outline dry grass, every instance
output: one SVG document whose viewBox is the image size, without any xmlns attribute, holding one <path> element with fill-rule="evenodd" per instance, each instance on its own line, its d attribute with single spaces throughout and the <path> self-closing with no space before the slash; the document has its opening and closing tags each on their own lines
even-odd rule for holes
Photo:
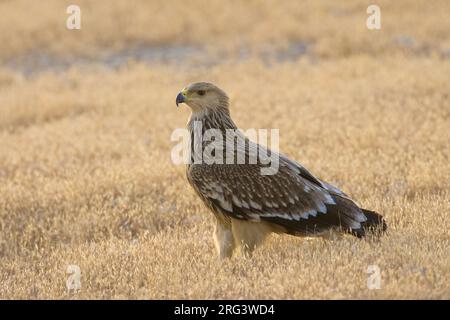
<svg viewBox="0 0 450 320">
<path fill-rule="evenodd" d="M 448 18 L 449 4 L 447 0 L 432 0 L 398 1 L 382 0 L 376 1 L 382 10 L 382 32 L 371 32 L 366 27 L 366 8 L 374 1 L 360 0 L 346 1 L 344 5 L 331 0 L 323 1 L 310 0 L 300 1 L 287 1 L 267 0 L 263 2 L 255 0 L 245 1 L 236 0 L 228 1 L 226 5 L 220 0 L 154 0 L 76 1 L 82 12 L 82 29 L 75 32 L 66 29 L 66 8 L 75 2 L 68 0 L 53 0 L 39 1 L 23 0 L 7 1 L 0 1 L 2 16 L 0 20 L 0 42 L 2 46 L 0 53 L 0 61 L 30 50 L 82 55 L 103 54 L 106 48 L 117 49 L 143 43 L 159 45 L 190 44 L 205 45 L 213 49 L 233 51 L 245 46 L 256 47 L 270 45 L 284 46 L 289 42 L 303 41 L 314 45 L 313 52 L 321 57 L 337 57 L 363 53 L 379 56 L 399 51 L 427 54 L 432 53 L 449 55 L 450 45 L 450 22 Z M 405 36 L 407 44 L 402 45 Z"/>
<path fill-rule="evenodd" d="M 24 2 L 2 1 L 0 7 L 15 9 L 0 20 L 1 59 L 46 47 L 51 51 L 62 53 L 124 46 L 135 41 L 200 43 L 226 49 L 237 30 L 243 32 L 241 39 L 255 45 L 279 38 L 315 40 L 316 62 L 305 59 L 268 67 L 257 59 L 202 68 L 131 63 L 115 71 L 99 66 L 75 67 L 61 73 L 41 73 L 29 78 L 5 68 L 0 68 L 0 298 L 64 299 L 69 298 L 195 298 L 200 299 L 223 298 L 450 298 L 450 167 L 449 160 L 450 96 L 450 61 L 435 54 L 434 49 L 448 48 L 450 20 L 440 19 L 449 3 L 435 1 L 432 8 L 416 1 L 403 16 L 399 13 L 406 4 L 380 2 L 394 11 L 386 13 L 383 28 L 367 51 L 357 44 L 372 43 L 372 33 L 354 28 L 365 1 L 357 1 L 342 10 L 347 14 L 329 17 L 330 3 L 305 2 L 304 6 L 318 11 L 304 12 L 293 5 L 260 5 L 237 3 L 220 11 L 216 2 L 210 9 L 189 1 L 193 15 L 182 15 L 189 7 L 154 1 L 159 13 L 148 18 L 137 0 L 133 6 L 120 1 L 111 5 L 80 1 L 85 17 L 80 44 L 70 37 L 62 38 L 55 7 L 63 6 L 50 0 L 31 11 Z M 288 236 L 274 236 L 248 260 L 238 257 L 222 263 L 217 260 L 211 237 L 213 218 L 189 188 L 182 167 L 174 166 L 170 159 L 172 130 L 184 126 L 189 113 L 187 108 L 175 109 L 175 94 L 187 83 L 201 79 L 215 82 L 231 95 L 233 117 L 241 128 L 280 128 L 281 150 L 327 181 L 332 182 L 357 199 L 362 206 L 384 213 L 390 227 L 388 234 L 377 243 L 346 237 L 329 241 L 300 239 Z M 431 51 L 406 53 L 395 49 L 391 37 L 404 32 L 430 44 Z M 68 296 L 65 270 L 70 263 L 81 267 L 82 292 Z M 381 290 L 368 290 L 366 269 L 371 263 L 380 266 L 382 274 Z M 198 20 L 208 10 L 221 13 L 201 26 Z M 326 19 L 344 22 L 344 27 L 329 35 L 334 24 Z M 346 44 L 350 51 L 342 51 L 342 37 L 353 28 Z M 37 19 L 22 24 L 25 9 Z M 101 14 L 116 20 L 101 20 Z M 301 20 L 305 28 L 299 28 L 296 21 Z M 274 24 L 287 14 L 281 25 Z M 420 16 L 424 24 L 413 20 Z"/>
</svg>

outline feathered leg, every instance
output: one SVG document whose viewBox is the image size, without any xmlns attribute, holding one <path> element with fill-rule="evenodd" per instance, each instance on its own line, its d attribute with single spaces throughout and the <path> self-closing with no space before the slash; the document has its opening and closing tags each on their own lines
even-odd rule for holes
<svg viewBox="0 0 450 320">
<path fill-rule="evenodd" d="M 235 219 L 231 219 L 232 223 L 232 229 L 234 241 L 240 248 L 241 252 L 244 256 L 249 257 L 257 246 L 262 243 L 271 232 L 274 231 L 269 225 L 263 222 L 253 222 Z"/>
<path fill-rule="evenodd" d="M 221 220 L 217 219 L 216 222 L 214 233 L 215 245 L 219 255 L 219 259 L 231 258 L 235 245 L 231 228 L 231 224 L 224 224 Z"/>
</svg>

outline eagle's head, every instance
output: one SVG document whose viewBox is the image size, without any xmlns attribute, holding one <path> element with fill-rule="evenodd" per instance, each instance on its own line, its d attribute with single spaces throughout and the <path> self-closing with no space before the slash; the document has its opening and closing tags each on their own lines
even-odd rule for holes
<svg viewBox="0 0 450 320">
<path fill-rule="evenodd" d="M 204 82 L 197 82 L 191 84 L 186 87 L 178 94 L 176 98 L 176 102 L 177 106 L 181 103 L 185 103 L 191 108 L 193 112 L 202 112 L 209 109 L 212 110 L 219 108 L 228 108 L 228 101 L 229 99 L 225 92 L 216 86 L 210 83 Z"/>
</svg>

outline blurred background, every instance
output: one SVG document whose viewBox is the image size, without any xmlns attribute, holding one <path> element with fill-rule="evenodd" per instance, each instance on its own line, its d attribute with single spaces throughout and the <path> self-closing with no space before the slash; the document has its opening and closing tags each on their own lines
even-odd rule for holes
<svg viewBox="0 0 450 320">
<path fill-rule="evenodd" d="M 245 298 L 249 299 L 374 298 L 450 298 L 449 227 L 450 196 L 449 133 L 450 123 L 450 1 L 443 1 L 278 1 L 137 1 L 52 1 L 0 0 L 0 299 L 90 299 Z M 382 213 L 388 222 L 390 233 L 377 244 L 346 238 L 327 242 L 275 236 L 250 260 L 236 258 L 219 264 L 212 241 L 213 219 L 188 186 L 183 167 L 171 163 L 172 131 L 185 126 L 189 115 L 188 107 L 175 108 L 175 97 L 182 88 L 194 81 L 210 81 L 224 89 L 231 98 L 231 114 L 240 128 L 280 128 L 280 150 L 355 198 L 361 205 Z M 368 290 L 366 269 L 376 263 L 383 274 L 381 290 Z M 81 271 L 81 290 L 75 293 L 66 287 L 68 265 L 77 265 Z M 367 29 L 367 7 L 374 3 L 381 9 L 381 30 Z M 81 30 L 69 30 L 66 26 L 69 5 L 78 5 L 81 11 Z"/>
<path fill-rule="evenodd" d="M 432 56 L 446 60 L 450 55 L 448 1 L 378 1 L 377 5 L 382 9 L 382 29 L 378 31 L 367 30 L 366 24 L 368 1 L 353 0 L 341 5 L 328 1 L 282 1 L 231 1 L 225 5 L 222 1 L 137 1 L 78 1 L 74 3 L 69 1 L 47 0 L 38 4 L 31 1 L 0 1 L 2 15 L 0 39 L 2 43 L 0 57 L 3 64 L 24 72 L 33 72 L 49 69 L 63 69 L 74 64 L 97 62 L 112 67 L 118 67 L 130 59 L 149 63 L 162 62 L 181 65 L 191 58 L 204 67 L 233 60 L 242 61 L 254 54 L 265 61 L 273 59 L 277 62 L 296 59 L 304 55 L 311 59 L 332 59 L 364 54 L 374 56 L 400 54 L 416 56 Z M 66 10 L 73 3 L 80 7 L 82 16 L 81 30 L 67 30 L 66 25 Z M 216 51 L 212 55 L 208 50 Z"/>
</svg>

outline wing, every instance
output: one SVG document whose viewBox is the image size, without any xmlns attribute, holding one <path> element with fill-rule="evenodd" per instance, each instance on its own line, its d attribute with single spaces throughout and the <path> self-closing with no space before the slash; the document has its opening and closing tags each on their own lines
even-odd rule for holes
<svg viewBox="0 0 450 320">
<path fill-rule="evenodd" d="M 322 182 L 297 163 L 281 155 L 277 174 L 271 175 L 261 175 L 261 164 L 213 164 L 209 165 L 201 164 L 194 164 L 189 167 L 187 174 L 190 183 L 208 206 L 228 217 L 253 221 L 267 221 L 283 227 L 288 233 L 297 234 L 310 234 L 334 227 L 340 226 L 349 231 L 361 229 L 361 222 L 366 221 L 366 217 L 356 204 L 338 189 Z"/>
</svg>

